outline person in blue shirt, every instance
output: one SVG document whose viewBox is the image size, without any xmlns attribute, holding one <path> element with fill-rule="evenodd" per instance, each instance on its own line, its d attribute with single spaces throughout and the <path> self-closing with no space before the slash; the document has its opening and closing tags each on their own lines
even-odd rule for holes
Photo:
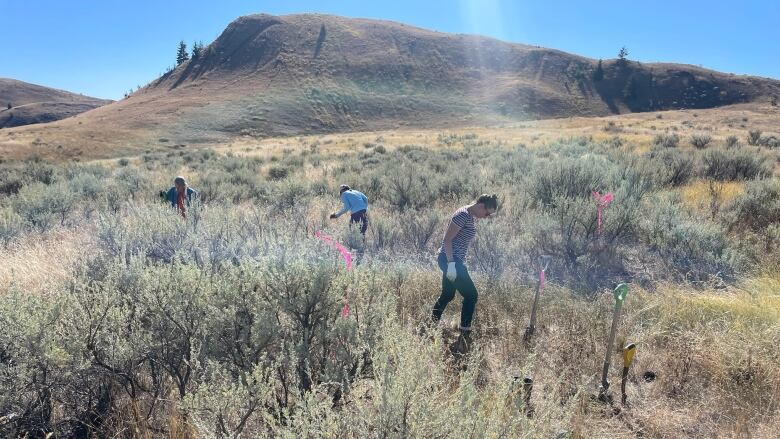
<svg viewBox="0 0 780 439">
<path fill-rule="evenodd" d="M 339 211 L 331 214 L 329 218 L 333 219 L 337 218 L 348 211 L 351 212 L 350 223 L 350 227 L 356 224 L 359 225 L 359 230 L 364 239 L 368 224 L 368 218 L 367 214 L 368 206 L 368 199 L 366 195 L 358 191 L 352 189 L 347 185 L 340 185 L 340 198 L 343 204 L 343 208 Z"/>
<path fill-rule="evenodd" d="M 176 208 L 181 215 L 186 218 L 186 211 L 192 201 L 192 199 L 198 195 L 196 191 L 188 186 L 186 180 L 181 176 L 177 176 L 174 180 L 174 186 L 168 190 L 165 196 L 166 200 L 170 203 L 172 207 Z"/>
</svg>

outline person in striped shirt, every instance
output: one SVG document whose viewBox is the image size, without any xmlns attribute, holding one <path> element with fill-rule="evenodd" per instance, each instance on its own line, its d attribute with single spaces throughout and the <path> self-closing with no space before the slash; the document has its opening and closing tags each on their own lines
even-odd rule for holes
<svg viewBox="0 0 780 439">
<path fill-rule="evenodd" d="M 438 322 L 447 305 L 454 297 L 456 290 L 463 296 L 463 303 L 459 327 L 460 335 L 454 349 L 461 354 L 467 353 L 471 342 L 471 324 L 478 296 L 477 290 L 468 272 L 465 262 L 467 252 L 472 241 L 476 234 L 475 219 L 488 217 L 497 211 L 497 195 L 482 194 L 473 204 L 461 207 L 455 211 L 448 226 L 438 253 L 438 264 L 443 273 L 442 280 L 442 291 L 441 295 L 433 307 L 432 316 L 434 322 Z"/>
</svg>

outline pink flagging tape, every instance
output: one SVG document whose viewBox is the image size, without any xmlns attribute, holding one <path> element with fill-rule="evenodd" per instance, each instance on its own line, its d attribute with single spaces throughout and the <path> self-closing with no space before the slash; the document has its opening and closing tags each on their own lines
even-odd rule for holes
<svg viewBox="0 0 780 439">
<path fill-rule="evenodd" d="M 330 236 L 323 234 L 320 230 L 314 233 L 316 237 L 332 247 L 338 250 L 344 259 L 346 267 L 348 271 L 352 269 L 352 260 L 351 253 L 345 247 Z M 341 317 L 346 318 L 350 315 L 350 309 L 348 299 L 348 290 L 346 290 L 344 298 L 344 304 L 341 311 Z"/>
<path fill-rule="evenodd" d="M 601 235 L 602 225 L 602 213 L 604 208 L 608 207 L 613 200 L 613 195 L 611 192 L 606 194 L 602 196 L 598 191 L 593 191 L 592 194 L 593 198 L 595 198 L 597 203 L 597 218 L 598 234 Z"/>
<path fill-rule="evenodd" d="M 347 270 L 352 270 L 352 260 L 351 253 L 345 247 L 330 236 L 324 234 L 320 231 L 315 232 L 315 236 L 331 246 L 338 250 L 342 256 L 344 258 Z"/>
<path fill-rule="evenodd" d="M 545 271 L 543 270 L 541 270 L 539 274 L 539 278 L 540 284 L 539 288 L 541 293 L 544 288 L 545 284 Z"/>
<path fill-rule="evenodd" d="M 341 316 L 342 318 L 346 318 L 348 317 L 350 313 L 350 309 L 346 296 L 345 297 L 344 304 L 341 311 Z"/>
</svg>

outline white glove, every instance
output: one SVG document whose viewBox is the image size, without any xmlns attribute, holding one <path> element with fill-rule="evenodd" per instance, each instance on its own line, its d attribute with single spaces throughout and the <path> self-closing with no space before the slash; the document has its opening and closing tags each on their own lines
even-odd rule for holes
<svg viewBox="0 0 780 439">
<path fill-rule="evenodd" d="M 448 265 L 447 269 L 446 276 L 449 281 L 453 282 L 455 281 L 457 277 L 457 273 L 456 269 L 455 262 L 449 262 Z"/>
</svg>

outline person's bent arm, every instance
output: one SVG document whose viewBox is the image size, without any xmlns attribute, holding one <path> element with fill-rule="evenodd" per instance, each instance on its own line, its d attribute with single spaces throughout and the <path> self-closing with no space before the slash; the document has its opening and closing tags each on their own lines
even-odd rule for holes
<svg viewBox="0 0 780 439">
<path fill-rule="evenodd" d="M 343 204 L 343 208 L 339 211 L 334 213 L 333 216 L 336 218 L 340 216 L 348 211 L 350 211 L 350 204 L 349 206 L 348 198 L 344 195 L 341 196 L 341 197 Z"/>
</svg>

